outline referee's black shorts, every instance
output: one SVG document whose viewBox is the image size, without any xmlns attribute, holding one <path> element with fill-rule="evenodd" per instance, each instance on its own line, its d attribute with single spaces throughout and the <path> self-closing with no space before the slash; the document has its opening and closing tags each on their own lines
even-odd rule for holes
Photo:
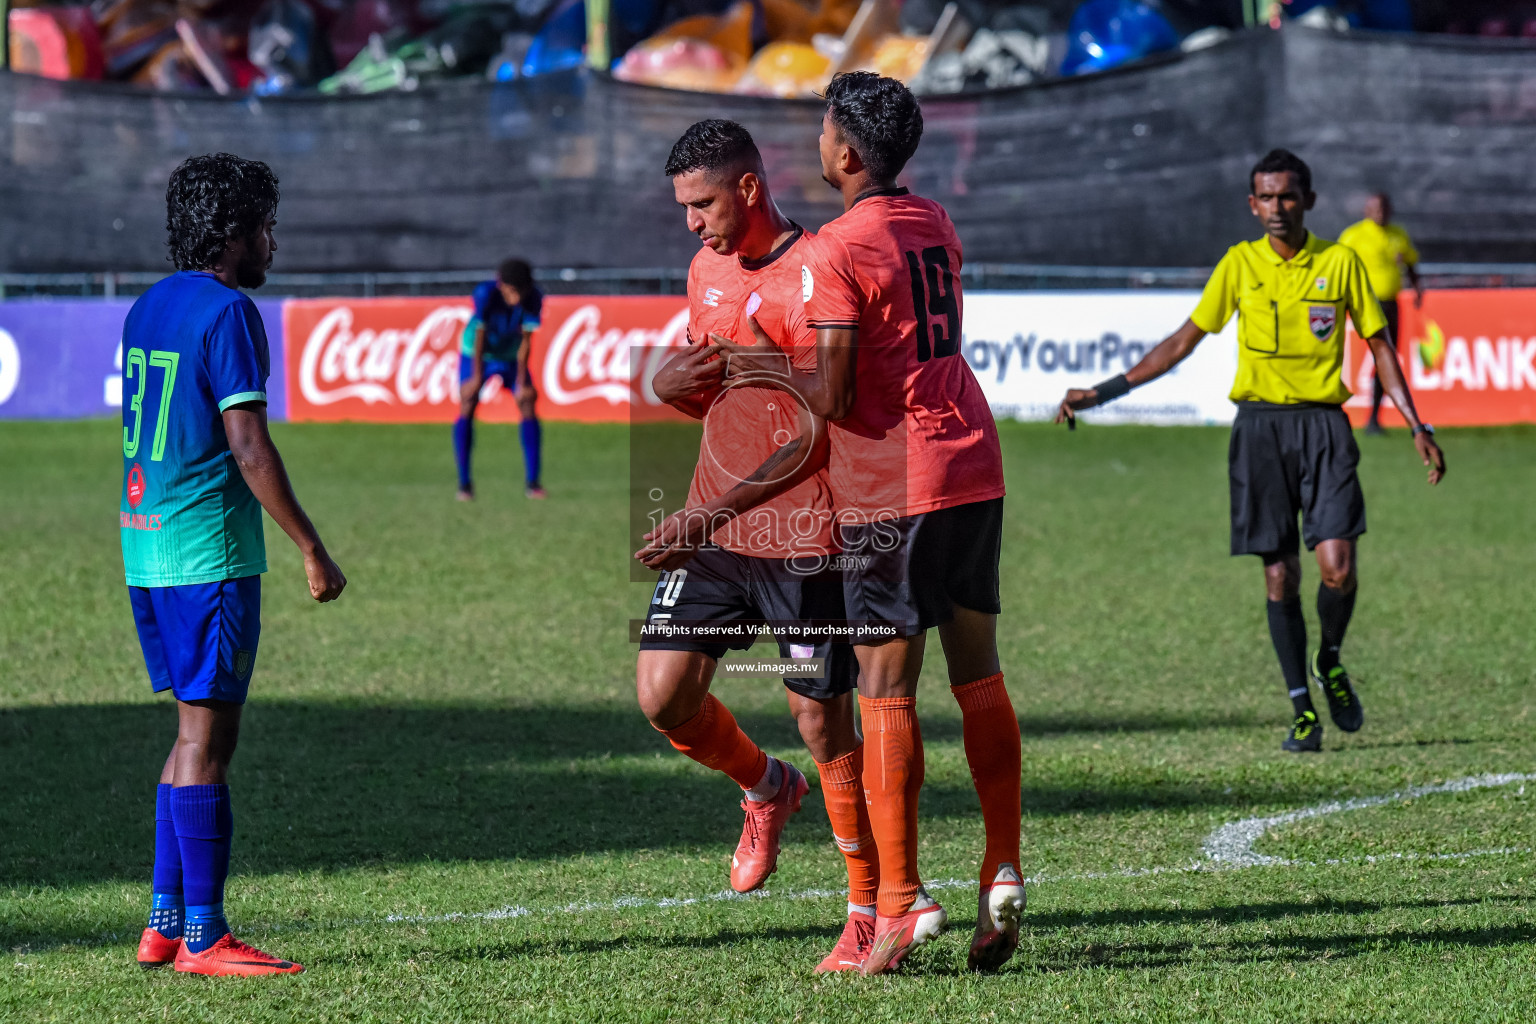
<svg viewBox="0 0 1536 1024">
<path fill-rule="evenodd" d="M 1282 405 L 1247 400 L 1239 403 L 1229 446 L 1231 529 L 1231 554 L 1296 554 L 1303 539 L 1309 551 L 1323 540 L 1352 539 L 1366 532 L 1364 499 L 1357 475 L 1359 452 L 1347 417 L 1339 406 L 1308 403 Z"/>
<path fill-rule="evenodd" d="M 1399 307 L 1398 300 L 1394 298 L 1381 301 L 1382 311 L 1387 324 L 1390 338 L 1394 345 L 1401 347 L 1401 342 L 1399 338 Z"/>
</svg>

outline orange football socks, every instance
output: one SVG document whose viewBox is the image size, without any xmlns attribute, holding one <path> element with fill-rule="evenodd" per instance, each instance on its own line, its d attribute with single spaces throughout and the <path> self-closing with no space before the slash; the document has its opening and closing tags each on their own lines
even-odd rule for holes
<svg viewBox="0 0 1536 1024">
<path fill-rule="evenodd" d="M 1000 863 L 1010 863 L 1020 869 L 1021 781 L 1021 740 L 1017 718 L 1004 684 L 1004 676 L 999 674 L 951 688 L 962 712 L 964 749 L 981 806 L 986 838 L 986 842 L 980 877 L 982 886 L 991 885 Z"/>
<path fill-rule="evenodd" d="M 862 906 L 875 905 L 879 880 L 879 861 L 861 782 L 864 748 L 862 744 L 850 753 L 826 763 L 817 762 L 824 802 L 836 844 L 845 857 L 849 882 L 848 902 Z"/>
<path fill-rule="evenodd" d="M 865 737 L 865 759 L 863 778 L 871 828 L 878 849 L 880 875 L 877 903 L 878 914 L 891 917 L 906 913 L 916 898 L 921 884 L 917 864 L 917 825 L 918 797 L 924 775 L 924 757 L 920 730 L 915 711 L 915 697 L 867 698 L 860 696 L 859 701 Z"/>
<path fill-rule="evenodd" d="M 713 694 L 708 694 L 699 713 L 681 725 L 669 730 L 660 730 L 678 751 L 701 764 L 726 774 L 744 790 L 751 788 L 763 778 L 768 766 L 767 757 L 753 741 L 742 731 L 731 713 Z"/>
</svg>

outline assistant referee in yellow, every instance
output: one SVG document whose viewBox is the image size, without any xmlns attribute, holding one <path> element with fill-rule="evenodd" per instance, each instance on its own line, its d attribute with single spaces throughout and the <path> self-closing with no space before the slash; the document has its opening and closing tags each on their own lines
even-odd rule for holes
<svg viewBox="0 0 1536 1024">
<path fill-rule="evenodd" d="M 1393 343 L 1398 342 L 1398 297 L 1402 290 L 1405 276 L 1414 291 L 1415 308 L 1422 307 L 1423 289 L 1417 271 L 1419 256 L 1406 229 L 1392 220 L 1393 207 L 1390 196 L 1382 191 L 1369 196 L 1364 209 L 1365 218 L 1340 232 L 1339 243 L 1352 249 L 1361 257 L 1374 292 L 1381 305 Z M 1364 429 L 1367 434 L 1380 434 L 1379 412 L 1383 396 L 1382 375 L 1374 374 L 1371 413 Z"/>
<path fill-rule="evenodd" d="M 1098 406 L 1166 373 L 1186 357 L 1207 334 L 1219 332 L 1235 313 L 1239 316 L 1237 377 L 1230 396 L 1238 406 L 1229 447 L 1232 555 L 1259 554 L 1264 564 L 1269 629 L 1293 705 L 1295 721 L 1281 748 L 1295 752 L 1320 750 L 1322 729 L 1310 697 L 1308 674 L 1323 688 L 1334 724 L 1348 732 L 1361 728 L 1364 714 L 1338 655 L 1357 599 L 1356 540 L 1366 529 L 1364 502 L 1356 471 L 1360 455 L 1342 405 L 1351 395 L 1342 375 L 1346 312 L 1371 347 L 1384 387 L 1412 429 L 1412 439 L 1433 486 L 1444 476 L 1445 462 L 1430 425 L 1421 423 L 1399 366 L 1383 315 L 1355 251 L 1307 232 L 1303 219 L 1315 202 L 1309 167 L 1290 151 L 1274 149 L 1250 173 L 1250 209 L 1265 227 L 1266 237 L 1233 246 L 1216 267 L 1191 318 L 1127 372 L 1087 390 L 1069 390 L 1055 420 L 1073 422 L 1075 411 Z M 1322 579 L 1317 598 L 1322 644 L 1309 663 L 1301 597 L 1300 541 L 1315 552 Z"/>
</svg>

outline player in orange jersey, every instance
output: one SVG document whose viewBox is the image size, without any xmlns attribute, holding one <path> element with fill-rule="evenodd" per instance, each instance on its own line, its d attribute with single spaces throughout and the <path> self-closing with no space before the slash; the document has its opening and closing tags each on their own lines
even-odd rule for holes
<svg viewBox="0 0 1536 1024">
<path fill-rule="evenodd" d="M 802 312 L 800 270 L 808 234 L 783 216 L 769 194 L 760 154 L 746 129 L 731 121 L 697 122 L 676 142 L 666 167 L 689 225 L 703 243 L 689 270 L 690 348 L 658 370 L 652 386 L 659 397 L 704 421 L 703 441 L 685 509 L 650 534 L 637 557 L 661 572 L 646 622 L 677 632 L 643 637 L 636 676 L 640 705 L 653 725 L 682 753 L 731 777 L 743 789 L 746 817 L 730 880 L 737 891 L 758 889 L 775 869 L 781 832 L 809 786 L 794 766 L 763 754 L 709 689 L 716 666 L 727 650 L 752 647 L 760 623 L 779 628 L 845 621 L 840 574 L 829 564 L 834 551 L 825 423 L 798 406 L 790 393 L 737 380 L 727 384 L 715 337 L 749 338 L 748 316 L 770 324 L 780 336 L 804 341 L 787 356 L 814 367 L 814 341 Z M 848 644 L 810 636 L 782 635 L 778 646 L 786 658 L 823 658 L 824 678 L 785 677 L 791 711 L 820 773 L 828 816 L 849 872 L 849 907 L 844 932 L 818 971 L 857 970 L 873 942 L 878 868 L 860 783 L 862 748 L 851 701 L 858 668 Z M 689 635 L 692 629 L 745 626 L 739 639 Z"/>
<path fill-rule="evenodd" d="M 819 233 L 802 268 L 802 296 L 808 322 L 818 333 L 815 371 L 791 370 L 793 385 L 811 411 L 830 421 L 830 473 L 843 553 L 845 603 L 856 634 L 862 721 L 869 749 L 864 780 L 881 867 L 875 946 L 863 969 L 867 975 L 887 971 L 944 928 L 945 911 L 922 890 L 916 859 L 917 803 L 925 764 L 914 699 L 929 627 L 938 627 L 953 692 L 962 709 L 965 750 L 982 808 L 986 834 L 977 922 L 968 961 L 973 969 L 996 969 L 1015 951 L 1025 899 L 1019 861 L 1021 747 L 1018 723 L 1003 682 L 996 645 L 1003 482 L 999 441 L 988 403 L 961 354 L 961 244 L 943 207 L 895 185 L 897 177 L 918 146 L 924 125 L 917 101 L 900 82 L 864 71 L 836 76 L 829 87 L 819 146 L 824 178 L 843 196 L 845 212 Z M 753 324 L 755 346 L 721 343 L 737 371 L 764 367 L 775 346 L 763 324 Z"/>
</svg>

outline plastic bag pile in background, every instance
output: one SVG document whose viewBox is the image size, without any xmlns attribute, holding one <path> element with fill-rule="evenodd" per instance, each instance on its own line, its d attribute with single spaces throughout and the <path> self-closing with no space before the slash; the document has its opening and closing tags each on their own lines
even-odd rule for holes
<svg viewBox="0 0 1536 1024">
<path fill-rule="evenodd" d="M 483 74 L 513 35 L 528 41 L 543 24 L 554 0 L 486 0 L 468 4 L 455 0 L 101 0 L 73 6 L 40 5 L 38 0 L 15 0 L 9 17 L 12 69 L 59 79 L 108 79 L 164 90 L 200 90 L 267 95 L 309 90 L 366 92 L 389 88 L 411 89 L 427 78 Z M 574 63 L 580 64 L 585 24 L 578 0 Z M 655 0 L 637 0 L 649 8 Z"/>
<path fill-rule="evenodd" d="M 613 71 L 620 80 L 677 88 L 803 98 L 819 95 L 836 72 L 867 69 L 905 81 L 921 94 L 939 94 L 1022 85 L 1046 76 L 1101 70 L 1180 46 L 1180 35 L 1148 0 L 1087 0 L 1075 6 L 1070 33 L 1052 31 L 1073 3 L 1019 4 L 994 0 L 738 0 L 720 15 L 681 18 L 627 51 Z"/>
<path fill-rule="evenodd" d="M 690 90 L 790 98 L 816 96 L 838 71 L 868 69 L 899 78 L 926 95 L 1020 86 L 1047 77 L 1102 71 L 1173 49 L 1209 45 L 1234 26 L 1228 0 L 861 0 L 608 0 L 613 75 L 623 81 Z M 11 0 L 11 56 L 13 69 L 58 78 L 109 79 L 159 89 L 271 95 L 314 90 L 332 94 L 414 89 L 431 80 L 478 74 L 505 81 L 567 71 L 586 63 L 587 16 L 585 0 L 93 0 L 89 3 Z M 1410 0 L 1274 0 L 1275 15 L 1338 28 L 1402 29 L 1414 21 Z M 1529 18 L 1503 15 L 1494 0 L 1455 0 L 1470 21 L 1447 28 L 1493 35 L 1536 35 L 1536 0 Z"/>
</svg>

